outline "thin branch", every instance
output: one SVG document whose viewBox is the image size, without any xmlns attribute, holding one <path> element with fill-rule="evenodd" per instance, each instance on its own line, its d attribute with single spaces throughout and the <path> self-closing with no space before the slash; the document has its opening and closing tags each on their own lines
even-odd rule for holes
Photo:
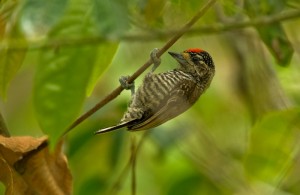
<svg viewBox="0 0 300 195">
<path fill-rule="evenodd" d="M 157 57 L 159 57 L 169 49 L 178 39 L 196 23 L 208 10 L 217 0 L 209 0 L 207 4 L 203 6 L 195 16 L 186 24 L 160 49 L 157 54 Z M 76 120 L 71 125 L 65 132 L 63 135 L 67 134 L 67 133 L 86 119 L 90 116 L 109 102 L 115 98 L 122 92 L 123 88 L 119 86 L 112 92 L 98 103 L 92 108 L 81 116 Z M 135 72 L 128 80 L 129 83 L 133 82 L 140 75 L 153 63 L 151 59 L 149 59 L 146 63 Z"/>
<path fill-rule="evenodd" d="M 192 36 L 198 36 L 201 34 L 209 34 L 218 33 L 235 30 L 248 27 L 253 27 L 275 23 L 293 19 L 300 17 L 300 10 L 291 10 L 293 11 L 288 11 L 277 14 L 266 16 L 261 17 L 247 21 L 227 23 L 226 24 L 222 23 L 205 26 L 189 29 L 186 32 L 187 35 Z M 59 47 L 72 47 L 82 45 L 95 45 L 114 40 L 108 40 L 107 38 L 98 36 L 92 37 L 82 37 L 74 38 L 54 39 L 46 41 L 33 41 L 11 40 L 9 48 L 4 44 L 0 44 L 0 49 L 7 49 L 12 51 L 17 50 L 34 50 L 49 49 Z M 132 42 L 139 41 L 149 41 L 160 40 L 165 39 L 179 32 L 178 30 L 167 30 L 169 31 L 154 32 L 142 34 L 141 33 L 135 34 L 133 33 L 122 36 L 118 41 Z"/>
<path fill-rule="evenodd" d="M 130 173 L 132 173 L 131 184 L 132 195 L 136 195 L 136 162 L 137 154 L 136 156 L 137 151 L 136 142 L 134 135 L 133 134 L 131 141 L 131 160 L 130 158 L 131 164 L 131 168 L 132 172 Z"/>
<path fill-rule="evenodd" d="M 10 134 L 6 125 L 3 117 L 1 113 L 0 114 L 0 135 L 2 135 L 6 137 L 10 137 Z"/>
<path fill-rule="evenodd" d="M 225 24 L 217 24 L 210 26 L 202 27 L 191 29 L 188 33 L 189 35 L 193 35 L 201 33 L 202 34 L 208 34 L 224 32 L 229 31 L 236 30 L 248 27 L 253 27 L 251 26 L 257 27 L 284 21 L 293 19 L 298 18 L 300 17 L 300 10 L 296 10 L 292 11 L 289 11 L 278 14 L 275 14 L 270 16 L 266 16 L 255 19 L 249 20 L 250 21 L 234 22 L 231 23 L 229 22 Z"/>
<path fill-rule="evenodd" d="M 121 173 L 114 184 L 113 185 L 111 189 L 110 189 L 108 194 L 110 195 L 115 194 L 122 188 L 122 184 L 126 176 L 128 175 L 130 168 L 131 167 L 133 166 L 132 163 L 133 158 L 136 158 L 137 155 L 140 150 L 146 139 L 150 134 L 151 130 L 147 130 L 149 131 L 145 131 L 145 132 L 142 136 L 138 143 L 134 148 L 134 152 L 132 147 L 131 150 L 131 154 L 130 158 L 127 163 L 123 169 Z"/>
</svg>

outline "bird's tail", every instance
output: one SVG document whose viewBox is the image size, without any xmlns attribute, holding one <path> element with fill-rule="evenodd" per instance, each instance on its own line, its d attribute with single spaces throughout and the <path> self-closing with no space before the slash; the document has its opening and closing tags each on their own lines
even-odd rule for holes
<svg viewBox="0 0 300 195">
<path fill-rule="evenodd" d="M 120 128 L 128 126 L 130 122 L 125 122 L 121 123 L 117 125 L 113 126 L 98 130 L 95 132 L 94 133 L 95 135 L 98 134 L 104 133 L 119 129 Z"/>
</svg>

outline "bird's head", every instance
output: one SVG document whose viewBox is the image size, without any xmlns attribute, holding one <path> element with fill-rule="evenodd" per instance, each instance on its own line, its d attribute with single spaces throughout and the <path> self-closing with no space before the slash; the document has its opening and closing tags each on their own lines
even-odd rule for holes
<svg viewBox="0 0 300 195">
<path fill-rule="evenodd" d="M 214 73 L 215 68 L 214 63 L 209 53 L 201 49 L 197 48 L 193 48 L 183 51 L 182 53 L 168 52 L 170 55 L 178 61 L 181 67 L 179 68 L 182 70 L 193 74 L 197 74 L 198 76 L 202 76 L 207 74 L 210 73 Z"/>
</svg>

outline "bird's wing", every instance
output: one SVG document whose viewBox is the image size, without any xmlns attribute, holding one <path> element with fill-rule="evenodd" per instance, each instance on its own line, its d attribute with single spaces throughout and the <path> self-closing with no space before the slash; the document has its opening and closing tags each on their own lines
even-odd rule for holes
<svg viewBox="0 0 300 195">
<path fill-rule="evenodd" d="M 158 106 L 158 110 L 156 110 L 152 111 L 152 114 L 141 120 L 138 120 L 130 125 L 128 125 L 128 130 L 136 131 L 137 130 L 144 130 L 156 127 L 175 117 L 179 115 L 188 109 L 192 104 L 189 100 L 191 95 L 196 87 L 196 83 L 192 81 L 188 80 L 184 80 L 181 82 L 176 86 L 174 88 L 169 94 L 171 95 L 165 97 L 166 101 L 162 101 L 162 105 Z"/>
</svg>

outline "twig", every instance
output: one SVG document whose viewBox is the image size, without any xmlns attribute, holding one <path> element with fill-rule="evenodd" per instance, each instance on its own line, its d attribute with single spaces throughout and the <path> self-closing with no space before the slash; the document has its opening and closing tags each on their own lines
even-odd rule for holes
<svg viewBox="0 0 300 195">
<path fill-rule="evenodd" d="M 251 21 L 240 21 L 229 23 L 216 24 L 194 28 L 187 30 L 185 34 L 192 36 L 198 36 L 201 34 L 208 34 L 225 32 L 253 26 L 257 26 L 270 24 L 300 17 L 300 10 L 294 10 L 292 11 L 288 11 L 281 13 L 268 16 L 265 16 L 250 20 Z M 97 36 L 92 37 L 85 37 L 57 39 L 53 39 L 46 42 L 42 41 L 33 41 L 11 40 L 9 48 L 4 44 L 0 44 L 0 49 L 6 49 L 11 51 L 26 50 L 32 50 L 49 49 L 59 47 L 72 47 L 82 45 L 97 45 L 109 41 L 105 37 Z M 144 34 L 128 34 L 120 37 L 120 41 L 132 42 L 137 41 L 151 41 L 161 39 L 165 39 L 178 32 L 178 30 L 169 30 L 167 31 L 146 33 Z"/>
<path fill-rule="evenodd" d="M 8 130 L 3 117 L 1 113 L 0 114 L 0 135 L 2 135 L 6 137 L 10 137 L 10 134 Z"/>
<path fill-rule="evenodd" d="M 250 20 L 251 21 L 245 21 L 239 22 L 241 21 L 233 22 L 229 22 L 225 24 L 224 23 L 220 24 L 216 24 L 211 26 L 201 27 L 192 29 L 187 33 L 191 35 L 194 34 L 200 34 L 198 33 L 204 34 L 208 34 L 217 33 L 235 30 L 253 26 L 255 27 L 265 25 L 271 24 L 300 17 L 300 10 L 295 10 L 293 11 L 289 11 L 278 14 L 275 14 L 270 16 L 266 16 Z"/>
<path fill-rule="evenodd" d="M 136 145 L 133 152 L 131 148 L 131 155 L 129 160 L 123 169 L 121 173 L 112 187 L 109 191 L 108 195 L 116 194 L 116 193 L 122 186 L 120 185 L 124 182 L 123 181 L 128 174 L 131 166 L 129 165 L 132 165 L 132 161 L 133 155 L 135 159 L 142 146 L 147 137 L 150 135 L 151 130 L 148 130 L 147 132 L 146 130 L 142 137 L 139 141 L 137 145 L 137 147 Z"/>
<path fill-rule="evenodd" d="M 133 134 L 131 141 L 131 160 L 130 158 L 131 164 L 131 168 L 132 172 L 130 173 L 132 173 L 131 184 L 132 195 L 136 195 L 136 157 L 137 159 L 136 151 L 137 153 L 136 145 L 136 141 L 134 136 Z"/>
<path fill-rule="evenodd" d="M 216 1 L 217 0 L 209 0 L 207 4 L 202 7 L 198 13 L 186 24 L 182 27 L 180 31 L 179 31 L 158 51 L 157 56 L 158 57 L 159 57 L 169 49 L 183 34 L 193 26 Z M 119 86 L 111 93 L 103 99 L 92 108 L 81 116 L 71 124 L 71 126 L 67 129 L 63 135 L 67 134 L 67 133 L 86 119 L 109 102 L 115 98 L 122 92 L 123 88 Z M 128 80 L 129 83 L 133 82 L 136 78 L 140 75 L 153 63 L 151 59 L 149 59 L 146 63 L 135 72 Z"/>
</svg>

